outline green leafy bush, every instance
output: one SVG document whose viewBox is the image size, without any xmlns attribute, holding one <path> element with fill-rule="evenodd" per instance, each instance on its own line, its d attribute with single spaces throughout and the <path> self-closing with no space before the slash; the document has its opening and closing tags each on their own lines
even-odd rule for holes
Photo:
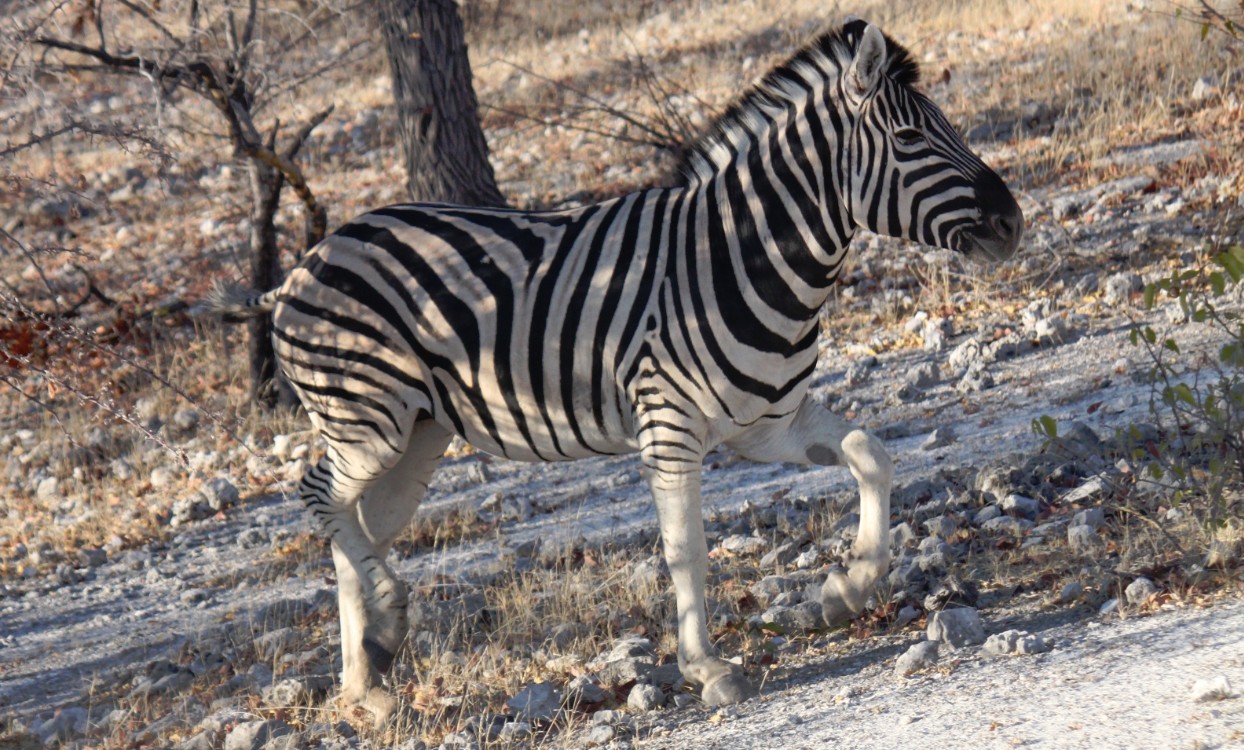
<svg viewBox="0 0 1244 750">
<path fill-rule="evenodd" d="M 1137 446 L 1132 457 L 1144 466 L 1152 481 L 1169 484 L 1179 502 L 1193 495 L 1205 499 L 1201 520 L 1216 526 L 1240 511 L 1239 493 L 1244 484 L 1244 320 L 1240 308 L 1244 297 L 1244 246 L 1208 247 L 1195 264 L 1144 286 L 1145 309 L 1153 309 L 1162 297 L 1177 299 L 1184 323 L 1176 331 L 1160 332 L 1151 325 L 1141 325 L 1131 331 L 1130 342 L 1146 351 L 1151 363 L 1150 412 L 1167 430 L 1167 438 L 1156 447 Z M 1179 339 L 1190 333 L 1205 334 L 1204 326 L 1210 327 L 1216 342 L 1210 351 L 1185 349 Z"/>
</svg>

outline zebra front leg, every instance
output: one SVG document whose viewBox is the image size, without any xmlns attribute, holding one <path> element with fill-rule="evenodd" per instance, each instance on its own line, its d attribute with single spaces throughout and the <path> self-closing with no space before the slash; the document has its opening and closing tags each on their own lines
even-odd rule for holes
<svg viewBox="0 0 1244 750">
<path fill-rule="evenodd" d="M 699 463 L 682 462 L 671 464 L 669 460 L 646 463 L 652 471 L 650 484 L 658 512 L 659 526 L 666 560 L 675 590 L 678 618 L 678 663 L 683 676 L 691 682 L 702 685 L 702 700 L 711 706 L 739 703 L 757 694 L 738 666 L 719 658 L 708 635 L 705 596 L 708 558 L 701 507 Z"/>
<path fill-rule="evenodd" d="M 890 560 L 889 535 L 890 493 L 893 480 L 893 467 L 890 457 L 879 440 L 806 398 L 797 411 L 784 420 L 756 426 L 728 443 L 748 459 L 826 465 L 846 465 L 858 483 L 860 495 L 860 529 L 847 561 L 847 571 L 832 571 L 822 587 L 821 602 L 824 619 L 831 625 L 844 623 L 862 611 L 878 580 L 888 571 Z"/>
</svg>

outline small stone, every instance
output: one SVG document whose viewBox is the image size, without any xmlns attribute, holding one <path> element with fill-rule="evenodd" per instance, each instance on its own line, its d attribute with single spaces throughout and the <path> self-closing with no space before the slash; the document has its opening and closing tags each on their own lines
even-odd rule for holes
<svg viewBox="0 0 1244 750">
<path fill-rule="evenodd" d="M 750 535 L 735 534 L 727 537 L 720 542 L 718 546 L 719 550 L 738 556 L 753 556 L 759 554 L 769 547 L 769 542 L 763 538 Z"/>
<path fill-rule="evenodd" d="M 77 550 L 77 556 L 79 564 L 85 567 L 94 568 L 99 567 L 105 564 L 107 560 L 107 554 L 105 550 L 101 548 L 85 548 Z"/>
<path fill-rule="evenodd" d="M 1074 515 L 1072 524 L 1089 526 L 1094 532 L 1101 528 L 1105 523 L 1105 514 L 1103 509 L 1095 507 L 1079 511 Z"/>
<path fill-rule="evenodd" d="M 479 742 L 469 732 L 461 731 L 449 734 L 442 738 L 442 743 L 438 746 L 440 750 L 479 750 L 480 746 Z"/>
<path fill-rule="evenodd" d="M 978 610 L 968 607 L 962 607 L 935 612 L 930 616 L 926 634 L 930 641 L 940 641 L 955 649 L 985 642 L 985 634 Z"/>
<path fill-rule="evenodd" d="M 761 616 L 762 622 L 779 627 L 783 633 L 798 633 L 818 629 L 822 623 L 821 618 L 821 607 L 818 601 L 800 603 L 793 606 L 774 606 L 765 611 Z"/>
<path fill-rule="evenodd" d="M 124 458 L 117 458 L 110 462 L 109 469 L 113 477 L 121 481 L 127 481 L 133 478 L 134 474 L 134 470 L 132 464 Z"/>
<path fill-rule="evenodd" d="M 261 691 L 264 703 L 273 708 L 286 708 L 306 706 L 320 696 L 324 695 L 331 687 L 331 678 L 325 675 L 286 678 Z"/>
<path fill-rule="evenodd" d="M 656 667 L 649 675 L 648 682 L 660 688 L 664 691 L 675 691 L 681 689 L 686 682 L 676 661 Z"/>
<path fill-rule="evenodd" d="M 291 441 L 289 435 L 281 434 L 273 436 L 273 441 L 271 453 L 279 462 L 283 463 L 290 460 L 292 450 Z"/>
<path fill-rule="evenodd" d="M 1103 300 L 1110 305 L 1119 305 L 1127 303 L 1132 293 L 1139 292 L 1143 287 L 1143 281 L 1139 275 L 1133 272 L 1120 272 L 1107 278 L 1102 286 Z"/>
<path fill-rule="evenodd" d="M 1202 76 L 1195 81 L 1191 93 L 1191 99 L 1195 102 L 1201 102 L 1217 95 L 1219 90 L 1216 79 L 1212 76 Z"/>
<path fill-rule="evenodd" d="M 595 674 L 603 686 L 611 688 L 634 682 L 645 681 L 655 668 L 650 658 L 642 657 L 632 657 L 611 661 Z"/>
<path fill-rule="evenodd" d="M 547 638 L 557 649 L 564 649 L 575 641 L 575 640 L 583 635 L 583 629 L 578 623 L 560 623 L 550 628 L 547 634 Z"/>
<path fill-rule="evenodd" d="M 175 476 L 173 470 L 167 467 L 157 467 L 150 473 L 150 481 L 153 488 L 159 489 L 167 487 L 172 483 Z"/>
<path fill-rule="evenodd" d="M 1149 578 L 1141 576 L 1133 580 L 1126 588 L 1124 592 L 1125 597 L 1128 603 L 1134 606 L 1139 606 L 1145 604 L 1149 598 L 1158 592 L 1158 588 Z"/>
<path fill-rule="evenodd" d="M 582 736 L 583 745 L 588 748 L 606 745 L 613 741 L 616 735 L 616 731 L 612 726 L 605 724 L 596 724 L 588 729 Z"/>
<path fill-rule="evenodd" d="M 171 421 L 172 426 L 182 433 L 188 433 L 194 430 L 198 426 L 200 419 L 198 411 L 194 409 L 180 409 L 173 413 Z"/>
<path fill-rule="evenodd" d="M 530 723 L 521 721 L 503 723 L 497 732 L 497 739 L 503 742 L 516 742 L 530 738 L 532 731 L 532 727 Z"/>
<path fill-rule="evenodd" d="M 1198 679 L 1194 684 L 1191 693 L 1192 699 L 1197 702 L 1208 702 L 1224 700 L 1234 697 L 1234 692 L 1227 675 L 1219 674 L 1211 677 Z"/>
<path fill-rule="evenodd" d="M 571 680 L 566 687 L 566 702 L 569 707 L 574 708 L 603 703 L 607 695 L 605 691 L 591 675 L 581 675 Z"/>
<path fill-rule="evenodd" d="M 915 540 L 916 535 L 910 524 L 904 521 L 891 528 L 889 532 L 891 548 L 900 550 L 906 547 Z"/>
<path fill-rule="evenodd" d="M 261 750 L 270 740 L 290 734 L 292 730 L 284 721 L 274 720 L 258 720 L 248 721 L 236 726 L 226 735 L 224 743 L 224 750 Z"/>
<path fill-rule="evenodd" d="M 245 529 L 238 537 L 238 545 L 244 549 L 252 549 L 260 547 L 269 543 L 270 539 L 268 533 L 265 529 L 256 527 Z"/>
<path fill-rule="evenodd" d="M 1020 536 L 1026 530 L 1032 526 L 1032 522 L 1026 519 L 1003 515 L 992 519 L 980 525 L 981 530 L 987 532 L 997 534 L 1009 534 L 1015 536 Z"/>
<path fill-rule="evenodd" d="M 56 710 L 51 718 L 39 724 L 35 732 L 45 746 L 55 745 L 86 735 L 89 729 L 89 718 L 88 713 L 85 709 L 78 707 L 64 707 Z"/>
<path fill-rule="evenodd" d="M 940 378 L 937 366 L 931 362 L 926 362 L 917 366 L 908 372 L 904 378 L 905 382 L 919 389 L 926 389 L 937 384 Z"/>
<path fill-rule="evenodd" d="M 973 524 L 977 526 L 982 526 L 986 523 L 1003 515 L 1001 510 L 996 504 L 990 504 L 980 509 L 973 517 Z"/>
<path fill-rule="evenodd" d="M 849 387 L 853 387 L 861 385 L 867 381 L 871 375 L 872 368 L 878 363 L 876 357 L 869 355 L 862 359 L 851 364 L 848 368 L 845 374 L 845 384 Z"/>
<path fill-rule="evenodd" d="M 253 641 L 257 655 L 267 661 L 272 661 L 290 650 L 297 638 L 297 632 L 291 627 L 282 627 L 259 636 Z"/>
<path fill-rule="evenodd" d="M 36 488 L 36 498 L 41 501 L 47 502 L 59 499 L 59 480 L 54 477 L 48 477 L 40 480 Z"/>
<path fill-rule="evenodd" d="M 804 570 L 817 566 L 820 556 L 820 551 L 817 546 L 812 545 L 797 556 L 794 561 L 794 566 L 799 570 Z"/>
<path fill-rule="evenodd" d="M 982 362 L 983 357 L 980 342 L 975 339 L 971 338 L 958 345 L 949 355 L 948 363 L 952 371 L 960 375 L 964 374 L 972 367 Z"/>
<path fill-rule="evenodd" d="M 641 636 L 632 636 L 622 638 L 615 642 L 610 651 L 602 661 L 607 662 L 628 658 L 641 657 L 650 659 L 655 655 L 655 650 L 651 640 Z"/>
<path fill-rule="evenodd" d="M 628 707 L 641 712 L 647 712 L 664 706 L 664 695 L 660 689 L 652 685 L 644 684 L 637 684 L 631 690 L 627 700 Z"/>
<path fill-rule="evenodd" d="M 958 528 L 958 522 L 955 517 L 951 515 L 944 514 L 936 516 L 925 521 L 924 525 L 930 536 L 945 540 L 949 539 L 954 535 Z"/>
<path fill-rule="evenodd" d="M 904 605 L 899 611 L 896 616 L 895 623 L 895 627 L 900 628 L 912 622 L 920 616 L 920 610 L 910 605 Z"/>
<path fill-rule="evenodd" d="M 956 390 L 961 393 L 969 393 L 987 390 L 994 387 L 996 383 L 991 373 L 983 365 L 974 366 L 967 371 L 956 385 Z"/>
<path fill-rule="evenodd" d="M 790 577 L 774 575 L 770 575 L 751 585 L 748 590 L 761 604 L 766 606 L 782 593 L 796 591 L 804 587 L 802 582 Z"/>
<path fill-rule="evenodd" d="M 937 428 L 931 432 L 921 444 L 921 449 L 928 451 L 939 449 L 954 444 L 958 439 L 953 428 L 948 425 Z"/>
<path fill-rule="evenodd" d="M 1017 494 L 1009 494 L 1002 499 L 999 507 L 1005 512 L 1021 516 L 1028 519 L 1032 519 L 1036 517 L 1040 510 L 1040 504 L 1038 500 Z"/>
<path fill-rule="evenodd" d="M 1100 540 L 1092 526 L 1084 524 L 1073 524 L 1068 527 L 1067 534 L 1068 544 L 1071 549 L 1077 551 L 1087 551 L 1095 549 L 1100 544 Z"/>
<path fill-rule="evenodd" d="M 1057 601 L 1062 604 L 1069 604 L 1078 600 L 1083 594 L 1083 585 L 1075 580 L 1066 584 L 1059 593 Z"/>
<path fill-rule="evenodd" d="M 798 550 L 795 544 L 789 542 L 780 545 L 769 551 L 760 559 L 759 564 L 762 568 L 767 568 L 783 566 L 793 561 L 798 556 Z"/>
<path fill-rule="evenodd" d="M 559 712 L 562 697 L 561 692 L 553 684 L 546 682 L 539 682 L 527 685 L 518 694 L 506 701 L 506 705 L 516 715 L 525 719 L 541 721 L 552 721 Z"/>
<path fill-rule="evenodd" d="M 200 489 L 200 493 L 209 507 L 214 512 L 218 512 L 237 503 L 240 498 L 240 493 L 230 480 L 224 477 L 217 477 L 207 481 Z"/>
<path fill-rule="evenodd" d="M 912 646 L 896 660 L 895 673 L 897 677 L 906 677 L 918 671 L 935 666 L 938 660 L 939 641 L 933 640 L 928 640 L 916 644 Z"/>
<path fill-rule="evenodd" d="M 1036 654 L 1048 651 L 1048 646 L 1039 635 L 1020 630 L 1011 629 L 992 635 L 986 640 L 982 650 L 986 655 L 999 656 L 1018 654 Z"/>
</svg>

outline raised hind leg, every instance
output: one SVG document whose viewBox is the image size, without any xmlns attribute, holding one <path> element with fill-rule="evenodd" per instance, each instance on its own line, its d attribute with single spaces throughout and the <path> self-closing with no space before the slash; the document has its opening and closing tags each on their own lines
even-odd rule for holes
<svg viewBox="0 0 1244 750">
<path fill-rule="evenodd" d="M 397 707 L 396 699 L 383 689 L 381 676 L 391 667 L 394 656 L 408 632 L 407 590 L 384 560 L 395 538 L 408 524 L 427 490 L 428 481 L 451 435 L 429 419 L 413 425 L 404 453 L 381 456 L 364 455 L 349 445 L 332 450 L 304 476 L 299 489 L 311 513 L 320 520 L 331 544 L 338 581 L 343 662 L 342 697 L 371 711 L 379 724 L 385 722 Z"/>
<path fill-rule="evenodd" d="M 831 625 L 844 622 L 861 612 L 878 579 L 887 572 L 890 560 L 889 537 L 890 492 L 893 480 L 892 462 L 879 440 L 806 398 L 797 411 L 780 421 L 758 425 L 727 443 L 751 460 L 847 466 L 859 485 L 860 501 L 860 519 L 859 532 L 851 550 L 846 572 L 832 571 L 821 589 L 821 602 L 824 619 Z"/>
</svg>

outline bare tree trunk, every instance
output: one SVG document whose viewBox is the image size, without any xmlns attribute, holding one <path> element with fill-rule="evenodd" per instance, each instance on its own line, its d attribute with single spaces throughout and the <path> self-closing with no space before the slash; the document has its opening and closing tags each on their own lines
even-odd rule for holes
<svg viewBox="0 0 1244 750">
<path fill-rule="evenodd" d="M 498 206 L 505 205 L 488 158 L 487 145 L 479 125 L 477 106 L 462 22 L 453 0 L 380 0 L 378 13 L 389 59 L 406 163 L 409 193 L 414 200 L 473 205 Z"/>
<path fill-rule="evenodd" d="M 276 169 L 256 159 L 251 159 L 248 163 L 252 194 L 252 209 L 250 239 L 251 253 L 251 283 L 253 288 L 264 290 L 272 289 L 281 281 L 282 273 L 280 266 L 275 220 L 284 178 Z M 272 317 L 264 314 L 249 321 L 249 357 L 252 397 L 270 407 L 278 402 L 274 353 L 271 335 L 272 331 Z"/>
</svg>

